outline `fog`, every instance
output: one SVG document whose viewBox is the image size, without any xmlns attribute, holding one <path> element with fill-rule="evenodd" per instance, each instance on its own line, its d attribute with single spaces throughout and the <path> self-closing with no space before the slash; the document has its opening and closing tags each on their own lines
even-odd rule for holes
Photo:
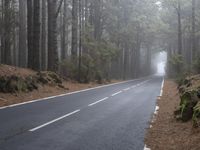
<svg viewBox="0 0 200 150">
<path fill-rule="evenodd" d="M 152 61 L 153 69 L 155 74 L 158 75 L 164 76 L 166 73 L 167 56 L 167 53 L 165 52 L 160 52 L 156 54 L 155 54 Z"/>
</svg>

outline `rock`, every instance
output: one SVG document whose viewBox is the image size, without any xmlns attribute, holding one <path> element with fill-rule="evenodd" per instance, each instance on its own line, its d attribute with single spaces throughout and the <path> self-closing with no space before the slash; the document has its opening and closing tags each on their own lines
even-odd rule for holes
<svg viewBox="0 0 200 150">
<path fill-rule="evenodd" d="M 37 74 L 38 78 L 38 82 L 42 83 L 43 84 L 55 85 L 62 84 L 62 80 L 56 73 L 52 72 L 38 72 Z"/>
<path fill-rule="evenodd" d="M 200 98 L 200 88 L 198 88 L 197 95 L 198 98 Z"/>
<path fill-rule="evenodd" d="M 6 90 L 6 85 L 7 81 L 6 77 L 2 76 L 0 76 L 0 92 L 5 92 Z"/>
<path fill-rule="evenodd" d="M 52 72 L 48 72 L 48 76 L 52 78 L 53 79 L 55 83 L 60 84 L 62 84 L 62 80 L 56 73 Z"/>
<path fill-rule="evenodd" d="M 198 102 L 198 103 L 193 109 L 194 113 L 193 114 L 193 119 L 192 117 L 193 121 L 193 127 L 200 127 L 200 102 Z"/>
<path fill-rule="evenodd" d="M 29 92 L 35 90 L 37 90 L 41 84 L 43 85 L 47 85 L 58 86 L 61 88 L 65 88 L 62 84 L 62 80 L 56 73 L 50 72 L 40 72 L 31 76 L 26 76 L 26 77 L 14 75 L 8 76 L 0 76 L 0 92 L 7 93 L 25 92 Z"/>
<path fill-rule="evenodd" d="M 27 87 L 28 91 L 30 91 L 37 90 L 38 89 L 38 85 L 37 80 L 35 77 L 29 76 L 31 77 L 27 77 L 26 80 Z"/>
<path fill-rule="evenodd" d="M 66 89 L 62 84 L 58 84 L 58 87 L 64 89 Z"/>
<path fill-rule="evenodd" d="M 42 83 L 43 84 L 48 84 L 49 81 L 44 74 L 39 72 L 38 74 L 37 72 L 38 79 L 37 77 L 38 82 Z"/>
<path fill-rule="evenodd" d="M 177 116 L 180 115 L 181 120 L 185 122 L 191 120 L 193 115 L 193 109 L 196 105 L 198 103 L 199 99 L 197 96 L 197 91 L 193 90 L 192 91 L 188 91 L 186 92 L 182 95 L 181 96 L 180 110 L 180 112 L 179 110 L 180 114 L 174 114 Z M 178 113 L 178 111 L 176 112 Z"/>
</svg>

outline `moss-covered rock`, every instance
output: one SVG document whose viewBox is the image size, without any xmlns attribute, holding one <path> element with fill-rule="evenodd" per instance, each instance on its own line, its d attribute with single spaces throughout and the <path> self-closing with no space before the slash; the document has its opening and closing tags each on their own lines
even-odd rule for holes
<svg viewBox="0 0 200 150">
<path fill-rule="evenodd" d="M 192 91 L 188 91 L 183 93 L 180 98 L 181 98 L 180 107 L 178 111 L 176 111 L 176 114 L 175 114 L 178 119 L 177 115 L 178 117 L 179 115 L 181 120 L 185 122 L 190 120 L 191 118 L 192 120 L 193 113 L 193 109 L 196 105 L 198 103 L 199 99 L 197 95 L 197 91 L 193 90 Z M 180 114 L 177 113 L 180 112 Z"/>
<path fill-rule="evenodd" d="M 0 92 L 8 93 L 21 92 L 26 92 L 31 91 L 38 88 L 37 84 L 36 84 L 32 78 L 32 77 L 23 78 L 23 77 L 16 76 L 12 75 L 13 76 L 1 77 L 0 78 Z"/>
<path fill-rule="evenodd" d="M 179 109 L 174 113 L 177 119 L 179 120 L 179 119 L 185 122 L 190 120 L 193 119 L 195 125 L 197 121 L 196 121 L 198 117 L 197 116 L 199 115 L 200 99 L 200 75 L 196 75 L 196 76 L 187 77 L 187 78 L 182 80 L 179 84 L 178 89 L 179 87 L 180 98 L 181 100 Z"/>
<path fill-rule="evenodd" d="M 58 84 L 62 84 L 62 80 L 56 73 L 52 72 L 48 72 L 48 76 L 52 78 L 54 82 Z"/>
<path fill-rule="evenodd" d="M 0 92 L 7 93 L 23 92 L 27 92 L 31 91 L 36 90 L 39 88 L 39 85 L 51 85 L 60 87 L 61 88 L 65 86 L 62 86 L 62 80 L 56 73 L 50 72 L 40 72 L 31 76 L 26 76 L 26 77 L 14 75 L 8 76 L 0 76 Z"/>
<path fill-rule="evenodd" d="M 32 76 L 28 76 L 30 77 L 26 77 L 26 82 L 28 91 L 38 90 L 36 89 L 38 89 L 38 85 L 37 78 Z"/>
<path fill-rule="evenodd" d="M 193 113 L 194 111 L 193 115 L 193 119 L 192 117 L 193 122 L 193 126 L 196 127 L 200 127 L 200 102 L 198 102 L 196 106 L 193 108 Z"/>
<path fill-rule="evenodd" d="M 5 92 L 6 90 L 7 78 L 3 76 L 0 76 L 0 90 L 1 92 Z"/>
<path fill-rule="evenodd" d="M 38 82 L 42 83 L 43 84 L 49 84 L 53 85 L 62 84 L 62 80 L 56 73 L 47 71 L 45 72 L 38 72 L 37 74 L 38 78 Z"/>
</svg>

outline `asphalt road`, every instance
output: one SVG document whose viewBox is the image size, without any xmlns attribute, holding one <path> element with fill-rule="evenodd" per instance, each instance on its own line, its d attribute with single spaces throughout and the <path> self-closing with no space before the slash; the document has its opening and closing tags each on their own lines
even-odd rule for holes
<svg viewBox="0 0 200 150">
<path fill-rule="evenodd" d="M 163 78 L 154 76 L 123 83 L 89 90 L 67 95 L 57 97 L 22 105 L 0 109 L 0 150 L 143 150 L 144 146 L 144 139 L 146 128 L 148 128 L 151 116 L 155 109 L 157 96 L 159 96 Z"/>
</svg>

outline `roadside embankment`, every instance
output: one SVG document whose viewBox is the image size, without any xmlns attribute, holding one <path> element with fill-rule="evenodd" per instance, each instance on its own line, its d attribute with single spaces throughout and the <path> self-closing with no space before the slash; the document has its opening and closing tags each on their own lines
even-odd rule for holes
<svg viewBox="0 0 200 150">
<path fill-rule="evenodd" d="M 6 106 L 25 102 L 52 96 L 63 94 L 94 87 L 105 84 L 118 82 L 120 81 L 115 80 L 110 81 L 112 82 L 103 82 L 103 84 L 99 84 L 95 82 L 88 83 L 86 84 L 82 84 L 75 81 L 62 79 L 60 76 L 53 72 L 46 71 L 44 72 L 38 72 L 28 69 L 21 68 L 5 65 L 0 65 L 0 107 L 2 106 Z"/>
<path fill-rule="evenodd" d="M 147 132 L 145 142 L 148 148 L 152 150 L 199 150 L 200 148 L 200 143 L 199 145 L 200 137 L 200 129 L 198 128 L 194 128 L 192 119 L 186 122 L 183 122 L 180 118 L 178 119 L 176 115 L 173 113 L 175 112 L 181 108 L 181 101 L 180 97 L 183 95 L 179 93 L 178 86 L 173 80 L 166 80 L 164 85 L 163 96 L 158 99 L 159 112 L 158 113 L 154 121 L 151 125 Z M 194 80 L 192 80 L 192 83 L 196 85 L 197 82 Z M 180 86 L 179 84 L 179 88 L 180 90 Z"/>
</svg>

